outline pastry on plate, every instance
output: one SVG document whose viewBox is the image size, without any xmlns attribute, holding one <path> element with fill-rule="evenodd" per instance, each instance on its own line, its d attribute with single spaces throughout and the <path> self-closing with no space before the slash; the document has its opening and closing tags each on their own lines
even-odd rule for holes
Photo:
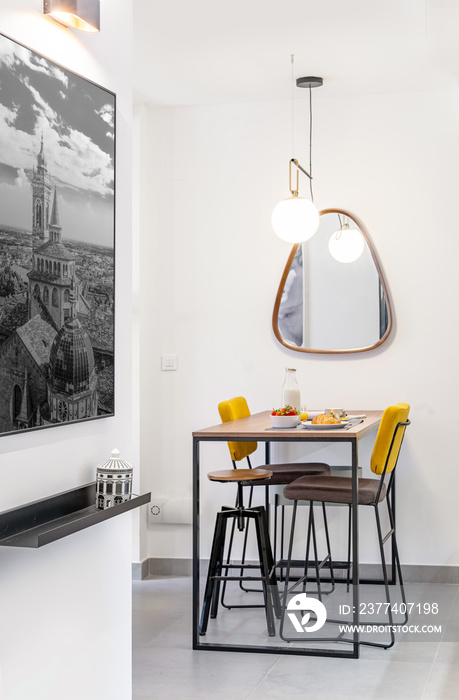
<svg viewBox="0 0 459 700">
<path fill-rule="evenodd" d="M 316 425 L 321 424 L 319 425 L 328 424 L 338 424 L 342 422 L 338 419 L 333 417 L 334 416 L 327 415 L 323 413 L 324 414 L 320 414 L 314 418 L 311 422 L 311 423 Z"/>
</svg>

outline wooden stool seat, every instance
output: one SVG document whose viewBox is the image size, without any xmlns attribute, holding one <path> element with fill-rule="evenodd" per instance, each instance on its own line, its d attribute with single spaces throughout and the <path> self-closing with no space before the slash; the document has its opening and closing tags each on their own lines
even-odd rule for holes
<svg viewBox="0 0 459 700">
<path fill-rule="evenodd" d="M 213 481 L 230 482 L 234 482 L 251 481 L 261 479 L 267 479 L 272 476 L 273 472 L 269 470 L 260 468 L 255 468 L 251 469 L 235 469 L 223 470 L 207 473 L 208 478 Z"/>
</svg>

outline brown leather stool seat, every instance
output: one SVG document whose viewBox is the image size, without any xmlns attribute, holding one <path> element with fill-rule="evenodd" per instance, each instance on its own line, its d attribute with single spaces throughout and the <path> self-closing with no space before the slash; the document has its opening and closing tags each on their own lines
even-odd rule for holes
<svg viewBox="0 0 459 700">
<path fill-rule="evenodd" d="M 352 480 L 348 477 L 339 477 L 303 476 L 288 484 L 284 489 L 284 493 L 285 497 L 294 501 L 303 500 L 308 501 L 328 502 L 348 504 L 352 503 Z M 359 478 L 358 501 L 359 505 L 370 505 L 375 504 L 377 500 L 380 483 L 378 479 Z M 379 496 L 379 501 L 383 501 L 386 496 L 386 484 L 383 484 Z"/>
<path fill-rule="evenodd" d="M 269 481 L 269 485 L 281 485 L 288 484 L 301 477 L 305 478 L 330 475 L 331 471 L 330 466 L 325 463 L 314 463 L 287 463 L 263 465 L 262 468 L 268 469 L 272 472 L 272 476 Z M 260 482 L 251 482 L 244 482 L 244 485 L 256 485 Z M 304 475 L 307 471 L 307 476 Z"/>
</svg>

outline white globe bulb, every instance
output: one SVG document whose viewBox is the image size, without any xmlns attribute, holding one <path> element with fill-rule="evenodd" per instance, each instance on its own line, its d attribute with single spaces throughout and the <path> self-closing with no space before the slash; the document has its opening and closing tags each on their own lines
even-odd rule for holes
<svg viewBox="0 0 459 700">
<path fill-rule="evenodd" d="M 283 240 L 292 243 L 297 243 L 305 241 L 312 237 L 317 230 L 319 225 L 319 213 L 316 207 L 311 201 L 301 197 L 293 196 L 279 202 L 274 209 L 271 218 L 273 228 L 276 234 Z"/>
<path fill-rule="evenodd" d="M 362 233 L 356 229 L 343 227 L 334 233 L 330 237 L 328 245 L 329 251 L 332 257 L 339 262 L 344 263 L 350 263 L 355 261 L 363 254 L 365 243 Z"/>
</svg>

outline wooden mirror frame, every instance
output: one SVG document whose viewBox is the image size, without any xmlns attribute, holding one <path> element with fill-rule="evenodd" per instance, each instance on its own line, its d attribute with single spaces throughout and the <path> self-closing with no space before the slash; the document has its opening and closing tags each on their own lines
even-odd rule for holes
<svg viewBox="0 0 459 700">
<path fill-rule="evenodd" d="M 370 241 L 367 231 L 363 225 L 357 217 L 345 210 L 334 208 L 321 210 L 318 215 L 322 216 L 328 214 L 338 214 L 347 217 L 357 224 L 365 240 L 376 268 L 384 295 L 387 312 L 387 327 L 383 336 L 375 343 L 369 346 L 358 348 L 338 350 L 314 349 L 299 347 L 291 344 L 284 338 L 280 332 L 278 324 L 278 317 L 282 296 L 290 269 L 294 258 L 301 243 L 295 244 L 292 248 L 281 279 L 274 306 L 273 312 L 272 323 L 274 335 L 280 343 L 290 350 L 306 353 L 321 354 L 345 354 L 363 352 L 371 350 L 381 345 L 388 337 L 392 328 L 392 312 L 387 288 L 378 259 Z"/>
</svg>

